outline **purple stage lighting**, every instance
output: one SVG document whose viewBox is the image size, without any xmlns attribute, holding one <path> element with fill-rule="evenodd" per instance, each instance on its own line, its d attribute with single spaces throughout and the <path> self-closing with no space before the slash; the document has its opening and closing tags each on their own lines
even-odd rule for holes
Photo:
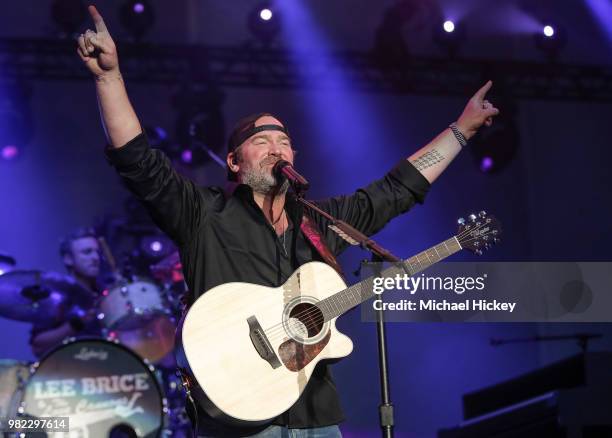
<svg viewBox="0 0 612 438">
<path fill-rule="evenodd" d="M 453 22 L 453 21 L 448 20 L 443 23 L 443 30 L 444 28 L 445 32 L 450 33 L 454 31 L 455 30 L 455 26 Z"/>
<path fill-rule="evenodd" d="M 138 14 L 144 12 L 145 7 L 143 3 L 138 2 L 133 5 L 133 11 Z"/>
<path fill-rule="evenodd" d="M 141 40 L 147 32 L 149 32 L 154 25 L 155 21 L 155 12 L 150 0 L 125 0 L 121 6 L 119 12 L 119 18 L 122 25 L 134 40 Z"/>
<path fill-rule="evenodd" d="M 19 150 L 17 146 L 13 145 L 5 145 L 1 150 L 1 155 L 3 159 L 8 161 L 16 158 L 19 154 Z"/>
<path fill-rule="evenodd" d="M 161 242 L 156 240 L 150 243 L 150 249 L 155 253 L 156 253 L 160 252 L 163 248 L 163 246 Z"/>
<path fill-rule="evenodd" d="M 262 20 L 267 21 L 271 19 L 272 19 L 273 14 L 271 10 L 267 8 L 263 8 L 260 12 L 260 14 L 259 15 Z"/>
<path fill-rule="evenodd" d="M 553 36 L 555 32 L 553 27 L 549 25 L 545 25 L 543 29 L 543 34 L 547 37 L 549 38 Z"/>
<path fill-rule="evenodd" d="M 480 168 L 482 172 L 488 172 L 493 168 L 494 162 L 492 158 L 487 156 L 486 156 L 482 158 Z"/>
<path fill-rule="evenodd" d="M 193 159 L 193 154 L 191 150 L 187 149 L 181 153 L 181 160 L 185 163 L 191 163 Z"/>
</svg>

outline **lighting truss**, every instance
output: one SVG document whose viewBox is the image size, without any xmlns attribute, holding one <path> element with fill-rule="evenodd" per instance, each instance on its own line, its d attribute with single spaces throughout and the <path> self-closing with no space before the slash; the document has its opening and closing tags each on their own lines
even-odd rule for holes
<svg viewBox="0 0 612 438">
<path fill-rule="evenodd" d="M 494 79 L 497 89 L 515 98 L 612 102 L 612 66 L 578 65 L 509 61 L 485 59 L 448 59 L 423 57 L 412 57 L 401 63 L 402 67 L 380 67 L 372 53 L 351 51 L 337 52 L 325 59 L 314 53 L 297 55 L 284 50 L 248 46 L 234 47 L 219 47 L 188 45 L 118 44 L 122 73 L 127 80 L 145 83 L 212 83 L 225 87 L 237 87 L 287 89 L 303 88 L 307 83 L 309 87 L 331 88 L 335 86 L 328 78 L 342 76 L 355 90 L 378 93 L 469 96 L 488 79 Z M 76 53 L 76 45 L 73 41 L 41 39 L 0 39 L 0 77 L 6 79 L 61 80 L 83 80 L 91 78 Z M 309 55 L 317 62 L 308 62 Z"/>
</svg>

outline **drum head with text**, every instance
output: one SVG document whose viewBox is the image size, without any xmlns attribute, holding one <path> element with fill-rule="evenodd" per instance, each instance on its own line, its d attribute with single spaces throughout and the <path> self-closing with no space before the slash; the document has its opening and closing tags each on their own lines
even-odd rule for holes
<svg viewBox="0 0 612 438">
<path fill-rule="evenodd" d="M 163 398 L 157 380 L 146 364 L 135 354 L 123 346 L 103 340 L 78 340 L 55 349 L 47 355 L 35 370 L 26 386 L 22 402 L 23 414 L 27 416 L 42 417 L 69 417 L 70 433 L 64 436 L 89 438 L 108 437 L 113 429 L 132 429 L 138 437 L 156 437 L 160 434 L 163 424 Z"/>
</svg>

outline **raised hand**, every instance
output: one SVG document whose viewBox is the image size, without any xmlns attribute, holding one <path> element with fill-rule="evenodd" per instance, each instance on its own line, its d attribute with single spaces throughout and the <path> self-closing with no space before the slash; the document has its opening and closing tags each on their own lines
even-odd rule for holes
<svg viewBox="0 0 612 438">
<path fill-rule="evenodd" d="M 499 114 L 499 110 L 491 103 L 485 99 L 487 93 L 492 86 L 492 81 L 489 80 L 482 88 L 478 90 L 472 98 L 468 102 L 463 112 L 457 121 L 457 126 L 466 138 L 472 137 L 482 125 L 491 126 L 493 122 L 493 117 Z"/>
<path fill-rule="evenodd" d="M 89 29 L 78 37 L 78 45 L 77 52 L 87 67 L 95 76 L 99 77 L 119 70 L 117 50 L 114 42 L 110 35 L 102 17 L 94 6 L 90 5 L 88 9 L 95 26 L 95 32 Z"/>
</svg>

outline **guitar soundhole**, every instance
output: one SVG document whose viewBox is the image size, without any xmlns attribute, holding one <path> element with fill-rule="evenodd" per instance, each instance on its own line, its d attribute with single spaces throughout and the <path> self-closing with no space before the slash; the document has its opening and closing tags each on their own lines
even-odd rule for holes
<svg viewBox="0 0 612 438">
<path fill-rule="evenodd" d="M 298 321 L 299 328 L 295 331 L 303 333 L 301 337 L 308 338 L 316 336 L 322 329 L 324 322 L 324 318 L 320 309 L 315 305 L 308 303 L 299 303 L 290 312 L 289 317 Z"/>
</svg>

